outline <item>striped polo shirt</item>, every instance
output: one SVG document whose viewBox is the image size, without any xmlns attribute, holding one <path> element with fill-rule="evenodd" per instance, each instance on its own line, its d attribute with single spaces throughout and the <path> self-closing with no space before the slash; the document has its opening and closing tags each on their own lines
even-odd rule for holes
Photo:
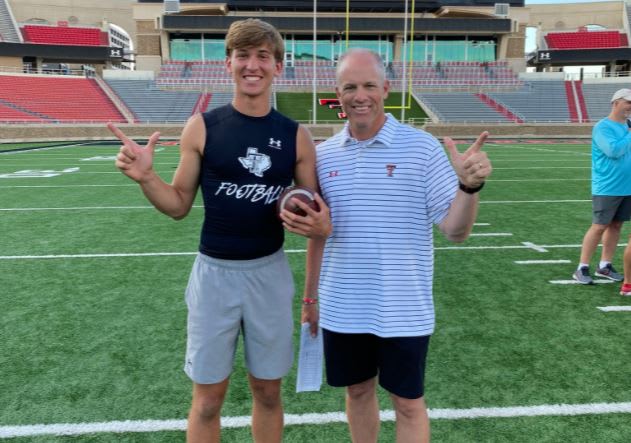
<svg viewBox="0 0 631 443">
<path fill-rule="evenodd" d="M 321 306 L 320 323 L 323 328 L 336 332 L 355 333 L 369 333 L 384 337 L 429 335 L 433 332 L 435 319 L 432 295 L 433 265 L 433 226 L 444 219 L 457 190 L 458 180 L 442 146 L 432 135 L 400 123 L 388 113 L 386 122 L 377 135 L 370 140 L 358 141 L 350 136 L 347 125 L 342 131 L 319 145 L 317 149 L 317 170 L 323 197 L 331 209 L 333 232 L 326 242 L 320 278 L 319 293 Z"/>
</svg>

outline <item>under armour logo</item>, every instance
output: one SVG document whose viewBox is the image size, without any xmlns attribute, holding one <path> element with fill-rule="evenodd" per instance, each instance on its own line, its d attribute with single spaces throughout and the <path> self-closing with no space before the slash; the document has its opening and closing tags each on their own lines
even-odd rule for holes
<svg viewBox="0 0 631 443">
<path fill-rule="evenodd" d="M 274 138 L 270 138 L 269 140 L 269 144 L 268 146 L 275 149 L 281 149 L 281 140 L 275 140 Z"/>
<path fill-rule="evenodd" d="M 387 164 L 386 167 L 387 172 L 387 176 L 392 177 L 393 175 L 394 170 L 396 169 L 396 165 L 392 164 Z"/>
<path fill-rule="evenodd" d="M 269 156 L 265 154 L 259 154 L 257 148 L 253 147 L 248 147 L 246 156 L 238 158 L 243 167 L 258 177 L 263 177 L 263 172 L 271 167 L 271 160 Z"/>
<path fill-rule="evenodd" d="M 329 177 L 337 177 L 339 175 L 339 171 L 335 170 L 337 171 L 330 171 L 329 173 Z"/>
</svg>

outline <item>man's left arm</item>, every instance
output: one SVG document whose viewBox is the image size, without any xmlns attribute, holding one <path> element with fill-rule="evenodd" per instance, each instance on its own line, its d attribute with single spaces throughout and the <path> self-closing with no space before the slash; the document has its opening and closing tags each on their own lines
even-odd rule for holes
<svg viewBox="0 0 631 443">
<path fill-rule="evenodd" d="M 459 188 L 446 216 L 439 225 L 439 228 L 451 242 L 461 242 L 467 239 L 470 234 L 477 215 L 479 200 L 479 192 L 484 185 L 486 178 L 492 173 L 492 167 L 486 153 L 481 150 L 489 134 L 485 131 L 478 138 L 464 153 L 459 153 L 453 140 L 447 136 L 444 140 L 444 144 L 450 156 L 452 165 L 458 177 L 459 183 Z"/>
</svg>

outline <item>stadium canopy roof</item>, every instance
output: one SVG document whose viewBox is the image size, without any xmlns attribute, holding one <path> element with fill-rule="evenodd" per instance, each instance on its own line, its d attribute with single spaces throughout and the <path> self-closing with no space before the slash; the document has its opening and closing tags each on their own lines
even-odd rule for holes
<svg viewBox="0 0 631 443">
<path fill-rule="evenodd" d="M 511 33 L 511 20 L 507 19 L 475 18 L 477 19 L 460 18 L 422 19 L 418 17 L 415 21 L 415 28 L 417 33 L 428 32 L 439 34 L 456 34 L 464 32 L 481 35 Z M 244 18 L 236 16 L 203 16 L 181 15 L 165 15 L 163 19 L 163 28 L 170 31 L 179 32 L 187 30 L 196 30 L 217 31 L 227 29 L 233 21 Z M 370 34 L 377 31 L 384 32 L 399 32 L 401 28 L 400 19 L 385 17 L 376 17 L 369 20 L 362 18 L 350 18 L 350 27 L 355 34 Z M 306 17 L 265 17 L 266 21 L 285 32 L 290 30 L 298 32 L 310 32 L 313 25 L 311 19 Z M 336 34 L 341 30 L 345 29 L 345 18 L 325 17 L 318 20 L 318 29 L 320 33 L 327 33 Z"/>
<path fill-rule="evenodd" d="M 207 0 L 179 0 L 183 4 L 219 4 L 226 5 L 228 10 L 235 11 L 302 11 L 309 12 L 313 11 L 314 0 L 229 0 L 222 2 Z M 416 11 L 426 11 L 431 12 L 446 6 L 463 6 L 472 7 L 477 6 L 492 7 L 497 3 L 506 3 L 516 7 L 524 7 L 524 0 L 503 0 L 499 1 L 487 0 L 416 0 L 414 6 Z M 404 12 L 406 2 L 402 0 L 351 0 L 348 4 L 350 12 Z M 345 12 L 347 7 L 347 0 L 317 0 L 317 10 L 323 12 Z M 163 3 L 163 0 L 136 0 L 140 3 Z M 408 0 L 408 8 L 411 12 L 412 0 Z"/>
<path fill-rule="evenodd" d="M 106 61 L 117 62 L 126 61 L 123 59 L 125 55 L 122 48 L 101 46 L 47 45 L 43 44 L 0 42 L 0 56 L 15 57 L 40 57 L 50 62 L 69 63 L 105 63 Z"/>
<path fill-rule="evenodd" d="M 528 61 L 528 66 L 571 66 L 594 65 L 605 65 L 617 61 L 622 61 L 626 62 L 631 60 L 631 48 L 593 48 L 588 49 L 574 49 L 552 50 L 538 50 Z"/>
</svg>

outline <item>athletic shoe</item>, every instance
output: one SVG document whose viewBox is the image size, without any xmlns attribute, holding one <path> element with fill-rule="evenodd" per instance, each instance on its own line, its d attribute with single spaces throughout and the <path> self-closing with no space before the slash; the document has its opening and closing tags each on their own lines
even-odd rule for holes
<svg viewBox="0 0 631 443">
<path fill-rule="evenodd" d="M 631 296 L 631 284 L 625 284 L 627 283 L 623 284 L 620 291 L 620 295 L 625 296 Z"/>
<path fill-rule="evenodd" d="M 593 284 L 593 280 L 591 276 L 590 277 L 589 267 L 582 267 L 578 269 L 573 273 L 573 279 L 580 283 L 580 284 L 589 285 Z"/>
<path fill-rule="evenodd" d="M 614 281 L 620 282 L 624 280 L 624 276 L 616 271 L 611 264 L 607 264 L 604 268 L 598 268 L 595 273 L 595 275 L 601 277 Z"/>
</svg>

